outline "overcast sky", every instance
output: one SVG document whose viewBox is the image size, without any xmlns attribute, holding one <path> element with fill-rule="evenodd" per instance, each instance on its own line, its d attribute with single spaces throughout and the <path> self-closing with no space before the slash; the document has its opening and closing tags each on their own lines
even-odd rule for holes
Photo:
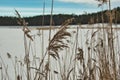
<svg viewBox="0 0 120 80">
<path fill-rule="evenodd" d="M 15 16 L 15 11 L 14 11 L 15 9 L 19 11 L 22 16 L 30 16 L 41 15 L 43 10 L 43 4 L 44 0 L 0 0 L 0 16 Z M 98 2 L 95 0 L 54 0 L 54 9 L 53 13 L 56 14 L 84 14 L 84 12 L 88 12 L 88 13 L 100 11 L 102 9 L 98 8 L 97 4 L 98 6 Z M 50 14 L 51 6 L 51 4 L 52 0 L 45 0 L 45 14 Z M 111 0 L 112 6 L 112 8 L 117 7 L 119 6 L 120 8 L 120 0 Z M 108 8 L 107 7 L 105 4 L 104 8 L 105 7 L 104 9 Z"/>
</svg>

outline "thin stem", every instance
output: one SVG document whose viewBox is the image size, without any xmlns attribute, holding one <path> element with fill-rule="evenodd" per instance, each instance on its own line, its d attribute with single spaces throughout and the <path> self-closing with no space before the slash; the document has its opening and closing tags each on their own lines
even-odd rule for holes
<svg viewBox="0 0 120 80">
<path fill-rule="evenodd" d="M 116 65 L 115 58 L 114 47 L 113 34 L 112 23 L 113 17 L 112 17 L 111 4 L 111 0 L 109 0 L 109 12 L 110 16 L 109 14 L 110 22 L 109 22 L 111 29 L 111 41 L 110 39 L 111 43 L 110 41 L 111 45 L 110 44 L 111 50 L 110 48 L 112 56 L 113 60 L 112 58 L 113 64 L 114 76 L 115 80 L 117 80 L 116 71 Z"/>
<path fill-rule="evenodd" d="M 51 29 L 53 21 L 53 6 L 54 0 L 52 0 L 51 7 L 51 12 L 50 23 L 49 36 L 49 42 L 50 44 L 51 36 Z M 50 50 L 48 50 L 48 58 L 49 68 L 50 66 L 50 54 L 49 56 Z M 48 72 L 47 70 L 46 79 L 47 80 L 48 80 Z M 49 72 L 49 80 L 50 78 L 50 70 Z"/>
<path fill-rule="evenodd" d="M 29 53 L 27 47 L 27 42 L 26 37 L 24 32 L 24 41 L 25 53 L 26 64 L 27 74 L 27 80 L 30 80 L 29 70 L 30 72 L 29 68 L 29 64 L 30 66 L 29 61 Z"/>
<path fill-rule="evenodd" d="M 79 28 L 77 27 L 76 40 L 75 53 L 75 58 L 77 58 L 76 57 L 78 46 L 78 40 Z M 76 69 L 74 69 L 73 79 L 74 80 L 76 80 L 75 75 L 76 77 L 76 70 L 75 72 Z M 76 59 L 75 60 L 74 64 L 74 68 L 76 67 Z"/>
</svg>

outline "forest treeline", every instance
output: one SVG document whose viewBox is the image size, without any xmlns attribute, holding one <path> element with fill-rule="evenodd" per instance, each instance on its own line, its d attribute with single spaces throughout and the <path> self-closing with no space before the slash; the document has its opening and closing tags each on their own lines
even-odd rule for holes
<svg viewBox="0 0 120 80">
<path fill-rule="evenodd" d="M 60 25 L 66 20 L 71 18 L 75 18 L 75 21 L 70 24 L 86 24 L 99 23 L 103 23 L 101 22 L 108 23 L 109 21 L 109 12 L 108 10 L 104 10 L 102 13 L 102 11 L 94 13 L 89 13 L 91 14 L 86 13 L 81 15 L 69 14 L 70 15 L 66 14 L 59 14 L 53 15 L 53 25 Z M 28 26 L 38 26 L 43 25 L 42 23 L 44 22 L 44 25 L 50 25 L 50 15 L 44 15 L 44 21 L 43 20 L 43 16 L 41 15 L 37 16 L 29 17 L 24 17 L 25 20 L 28 24 Z M 0 26 L 16 26 L 18 25 L 17 20 L 17 19 L 18 18 L 14 17 L 1 16 L 0 19 Z M 118 8 L 114 8 L 111 12 L 112 12 L 113 23 L 120 23 L 120 7 L 116 7 Z"/>
</svg>

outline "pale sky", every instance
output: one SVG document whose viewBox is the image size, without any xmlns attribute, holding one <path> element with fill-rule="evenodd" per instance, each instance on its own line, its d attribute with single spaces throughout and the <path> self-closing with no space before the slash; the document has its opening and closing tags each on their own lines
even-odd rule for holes
<svg viewBox="0 0 120 80">
<path fill-rule="evenodd" d="M 45 14 L 50 14 L 51 6 L 51 4 L 52 0 L 4 0 L 0 0 L 0 16 L 15 16 L 15 11 L 14 11 L 15 9 L 19 11 L 22 16 L 31 16 L 42 15 L 43 9 L 43 2 L 45 1 Z M 53 13 L 56 14 L 84 14 L 84 12 L 93 13 L 91 12 L 96 12 L 101 10 L 101 8 L 98 8 L 98 2 L 95 0 L 54 0 L 54 9 Z M 112 6 L 112 8 L 118 7 L 119 6 L 120 8 L 120 0 L 111 0 Z M 107 3 L 104 7 L 105 10 L 107 7 Z"/>
</svg>

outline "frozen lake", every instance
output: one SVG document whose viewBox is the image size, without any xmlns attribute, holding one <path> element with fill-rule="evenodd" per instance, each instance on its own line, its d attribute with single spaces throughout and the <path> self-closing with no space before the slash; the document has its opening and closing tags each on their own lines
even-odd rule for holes
<svg viewBox="0 0 120 80">
<path fill-rule="evenodd" d="M 26 80 L 26 71 L 24 66 L 24 68 L 20 66 L 20 62 L 21 63 L 24 65 L 25 65 L 24 62 L 25 55 L 24 40 L 24 34 L 22 30 L 22 28 L 18 28 L 12 27 L 13 28 L 1 26 L 0 29 L 0 67 L 2 67 L 2 69 L 0 69 L 0 80 L 7 78 L 5 79 L 8 80 L 15 80 L 15 76 L 18 75 L 23 76 L 22 79 L 25 80 Z M 42 51 L 44 54 L 48 45 L 49 31 L 50 30 L 39 30 L 41 31 L 32 28 L 31 31 L 30 35 L 32 35 L 33 41 L 29 41 L 31 40 L 27 39 L 27 45 L 29 49 L 30 52 L 29 55 L 31 63 L 31 67 L 38 66 L 42 55 Z M 78 43 L 77 47 L 78 47 L 82 48 L 87 58 L 87 54 L 88 52 L 86 48 L 87 47 L 88 47 L 92 44 L 89 44 L 93 42 L 92 47 L 93 46 L 94 46 L 98 43 L 94 43 L 95 41 L 99 42 L 101 41 L 97 39 L 101 37 L 103 38 L 101 33 L 101 29 L 83 29 L 79 28 L 78 33 Z M 63 52 L 67 51 L 67 53 L 75 53 L 74 50 L 74 49 L 76 46 L 76 38 L 77 28 L 76 29 L 75 27 L 81 27 L 79 25 L 74 25 L 76 26 L 69 26 L 72 27 L 75 29 L 71 29 L 67 30 L 71 33 L 71 37 L 67 39 L 71 40 L 70 41 L 69 47 L 70 45 L 70 49 L 66 49 L 62 51 L 61 52 L 61 57 L 65 54 L 62 54 Z M 114 44 L 116 55 L 119 55 L 120 53 L 120 29 L 115 29 L 114 32 Z M 66 70 L 69 66 L 70 61 L 67 61 L 68 57 L 70 57 L 74 54 L 68 54 L 66 60 L 64 56 L 63 59 L 63 60 L 67 65 Z M 57 63 L 56 61 L 55 63 L 53 59 L 50 60 L 53 60 L 53 63 L 51 66 L 52 70 L 57 69 L 55 70 L 59 69 L 58 66 L 53 68 L 54 64 L 54 63 L 58 64 Z M 97 35 L 93 41 L 91 41 L 91 35 L 95 34 L 93 33 L 96 32 L 97 34 Z M 59 30 L 57 29 L 53 30 L 52 29 L 51 35 L 52 33 L 52 36 Z M 34 63 L 34 59 L 36 59 L 37 64 Z M 86 27 L 89 25 L 84 25 L 82 27 Z M 117 25 L 117 28 L 120 27 L 120 25 Z M 34 76 L 31 76 L 31 78 L 32 80 Z M 88 45 L 86 45 L 86 42 L 88 42 Z M 15 67 L 17 71 L 15 73 Z M 55 80 L 56 78 L 56 76 L 53 78 Z M 93 27 L 97 27 L 97 25 L 96 25 Z M 119 61 L 119 57 L 117 60 Z M 108 46 L 108 44 L 105 45 Z M 9 53 L 10 55 L 10 56 L 8 55 Z M 16 60 L 17 62 L 17 63 L 15 62 Z M 57 76 L 58 77 L 60 77 L 61 76 Z M 105 30 L 107 31 L 106 28 Z M 78 73 L 77 71 L 76 74 Z M 93 26 L 92 24 L 91 26 Z M 115 25 L 114 27 L 116 27 Z M 44 46 L 44 50 L 43 48 Z M 59 80 L 61 80 L 60 78 Z M 72 66 L 72 63 L 71 64 Z"/>
</svg>

